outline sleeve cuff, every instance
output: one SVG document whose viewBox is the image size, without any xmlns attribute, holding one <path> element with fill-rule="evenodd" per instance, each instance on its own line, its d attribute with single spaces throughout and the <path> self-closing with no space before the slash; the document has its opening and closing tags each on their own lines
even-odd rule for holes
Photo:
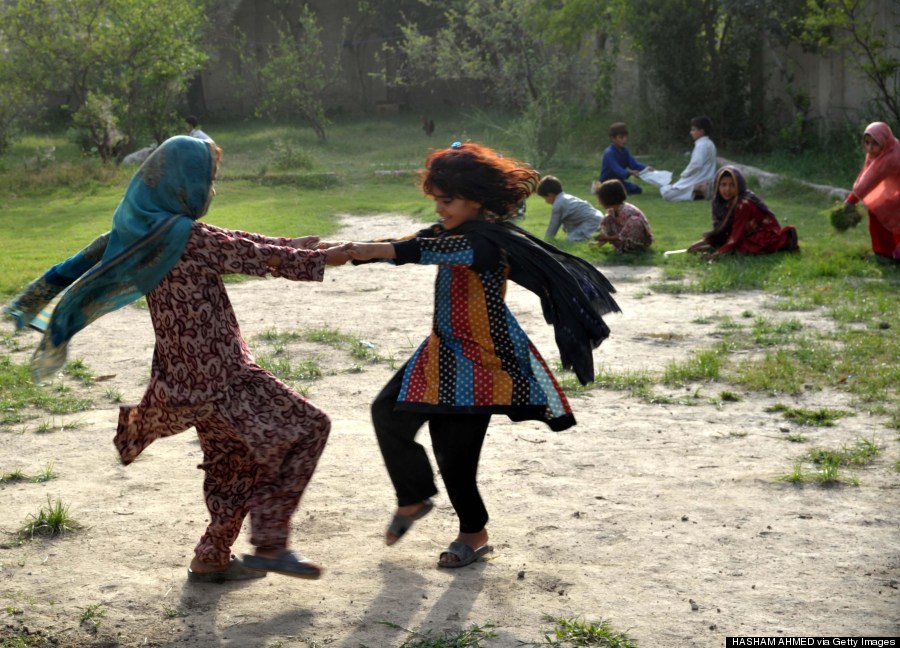
<svg viewBox="0 0 900 648">
<path fill-rule="evenodd" d="M 409 263 L 419 263 L 421 256 L 421 247 L 418 239 L 411 239 L 392 243 L 396 257 L 393 262 L 398 265 Z"/>
</svg>

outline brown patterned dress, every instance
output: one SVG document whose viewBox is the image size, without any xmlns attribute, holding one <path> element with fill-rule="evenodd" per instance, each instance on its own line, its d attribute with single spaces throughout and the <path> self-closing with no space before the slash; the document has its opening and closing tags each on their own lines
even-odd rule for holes
<svg viewBox="0 0 900 648">
<path fill-rule="evenodd" d="M 324 412 L 256 364 L 242 335 L 220 275 L 234 273 L 263 276 L 268 274 L 298 281 L 322 281 L 325 267 L 324 252 L 290 248 L 289 239 L 229 230 L 196 221 L 181 259 L 147 298 L 156 338 L 150 382 L 140 405 L 121 407 L 115 443 L 124 464 L 130 464 L 152 441 L 195 427 L 203 450 L 204 493 L 211 520 L 194 553 L 201 561 L 226 567 L 230 562 L 232 546 L 248 513 L 251 521 L 251 543 L 258 548 L 275 549 L 287 547 L 291 517 L 316 466 L 330 430 L 330 420 Z"/>
</svg>

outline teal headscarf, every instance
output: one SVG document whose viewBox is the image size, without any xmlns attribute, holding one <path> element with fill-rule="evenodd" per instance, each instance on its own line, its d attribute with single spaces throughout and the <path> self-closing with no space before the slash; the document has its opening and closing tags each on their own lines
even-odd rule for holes
<svg viewBox="0 0 900 648">
<path fill-rule="evenodd" d="M 121 202 L 114 213 L 112 229 L 101 260 L 74 280 L 53 311 L 46 330 L 32 360 L 32 379 L 41 383 L 65 365 L 68 342 L 76 333 L 101 316 L 128 304 L 154 289 L 180 258 L 189 237 L 193 221 L 205 214 L 213 194 L 211 190 L 216 168 L 216 147 L 214 143 L 185 136 L 175 136 L 155 149 L 132 178 Z"/>
</svg>

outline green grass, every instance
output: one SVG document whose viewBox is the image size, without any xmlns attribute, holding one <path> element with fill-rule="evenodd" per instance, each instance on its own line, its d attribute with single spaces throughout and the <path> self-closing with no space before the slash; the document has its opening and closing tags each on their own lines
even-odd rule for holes
<svg viewBox="0 0 900 648">
<path fill-rule="evenodd" d="M 79 624 L 87 631 L 92 634 L 96 634 L 101 626 L 106 615 L 106 611 L 101 604 L 93 604 L 86 607 L 79 618 Z"/>
<path fill-rule="evenodd" d="M 496 636 L 490 629 L 494 626 L 488 623 L 483 626 L 475 625 L 465 629 L 446 630 L 436 636 L 430 632 L 423 634 L 403 627 L 395 623 L 386 621 L 379 621 L 381 625 L 402 630 L 414 636 L 400 644 L 399 648 L 486 648 L 486 644 L 481 642 Z"/>
<path fill-rule="evenodd" d="M 587 622 L 581 619 L 567 618 L 555 618 L 547 616 L 545 620 L 553 622 L 555 627 L 545 635 L 543 643 L 538 645 L 582 647 L 617 648 L 636 648 L 637 644 L 624 633 L 614 630 L 609 623 L 605 621 Z"/>
<path fill-rule="evenodd" d="M 57 477 L 52 464 L 48 464 L 41 472 L 36 475 L 28 475 L 20 468 L 18 468 L 6 473 L 0 474 L 0 484 L 9 483 L 18 483 L 22 482 L 41 483 L 49 481 Z"/>
<path fill-rule="evenodd" d="M 796 408 L 782 404 L 777 404 L 766 408 L 766 412 L 780 412 L 788 420 L 798 424 L 808 426 L 833 426 L 840 418 L 852 415 L 852 412 L 844 410 L 828 408 L 813 410 L 805 408 Z"/>
<path fill-rule="evenodd" d="M 837 449 L 819 448 L 810 448 L 805 457 L 795 461 L 792 472 L 782 477 L 781 480 L 795 484 L 814 483 L 826 486 L 831 486 L 843 484 L 855 486 L 859 485 L 859 480 L 856 476 L 847 477 L 842 473 L 842 468 L 859 468 L 871 465 L 880 453 L 880 447 L 874 438 L 861 437 L 856 439 L 853 444 L 843 446 Z M 804 468 L 804 462 L 811 463 L 813 467 L 810 471 Z"/>
<path fill-rule="evenodd" d="M 787 174 L 785 181 L 758 191 L 783 223 L 797 226 L 802 252 L 755 257 L 727 257 L 711 265 L 692 255 L 662 256 L 663 250 L 685 248 L 711 225 L 708 202 L 667 203 L 652 189 L 630 199 L 647 214 L 656 240 L 649 253 L 625 255 L 583 243 L 558 245 L 599 265 L 649 265 L 661 268 L 662 278 L 647 288 L 655 293 L 715 295 L 744 290 L 763 290 L 770 298 L 766 304 L 786 317 L 746 312 L 736 321 L 718 323 L 720 337 L 684 361 L 670 364 L 662 375 L 601 370 L 596 388 L 624 389 L 649 402 L 674 402 L 652 388 L 659 384 L 717 383 L 716 389 L 786 395 L 827 388 L 851 394 L 855 407 L 885 416 L 892 427 L 900 430 L 900 364 L 892 360 L 900 356 L 900 265 L 872 259 L 866 222 L 843 233 L 833 229 L 822 215 L 834 200 L 802 185 L 797 178 L 849 188 L 861 162 L 862 152 L 841 149 L 751 157 L 720 150 L 722 157 Z M 305 126 L 252 121 L 214 124 L 214 136 L 224 151 L 218 194 L 206 219 L 213 224 L 278 235 L 334 234 L 338 216 L 398 212 L 426 221 L 433 219 L 433 206 L 416 187 L 415 176 L 429 150 L 456 140 L 478 139 L 514 157 L 520 154 L 513 139 L 490 123 L 506 123 L 501 115 L 435 114 L 437 129 L 433 138 L 424 137 L 418 119 L 406 114 L 376 118 L 339 117 L 322 143 Z M 4 254 L 0 259 L 0 301 L 13 295 L 35 276 L 109 227 L 111 216 L 134 169 L 113 169 L 83 158 L 63 133 L 33 134 L 16 143 L 0 162 L 0 225 L 4 232 Z M 8 358 L 0 367 L 0 426 L 26 421 L 32 407 L 59 410 L 91 406 L 60 391 L 8 387 L 3 383 L 28 378 L 25 369 L 10 367 Z M 572 135 L 554 160 L 539 172 L 559 176 L 567 192 L 591 201 L 590 184 L 597 174 L 604 139 Z M 356 361 L 350 372 L 378 359 L 377 352 L 352 336 L 328 341 L 325 333 L 321 342 L 349 349 Z M 633 150 L 645 163 L 679 172 L 687 161 L 682 151 Z M 542 236 L 549 219 L 550 206 L 535 196 L 528 201 L 525 228 Z M 815 309 L 830 319 L 833 326 L 813 330 L 805 316 Z M 55 146 L 51 160 L 44 154 Z M 4 341 L 12 349 L 15 338 Z M 760 186 L 751 176 L 750 187 Z"/>
<path fill-rule="evenodd" d="M 52 414 L 68 414 L 91 409 L 92 403 L 89 399 L 73 397 L 58 385 L 53 387 L 38 387 L 31 382 L 27 366 L 14 363 L 9 356 L 0 356 L 0 429 L 37 417 L 29 411 L 35 408 Z"/>
<path fill-rule="evenodd" d="M 19 537 L 25 540 L 37 537 L 51 538 L 64 535 L 69 532 L 80 528 L 80 524 L 70 516 L 68 506 L 58 499 L 53 501 L 48 494 L 46 507 L 42 507 L 36 514 L 31 514 L 19 532 Z"/>
</svg>

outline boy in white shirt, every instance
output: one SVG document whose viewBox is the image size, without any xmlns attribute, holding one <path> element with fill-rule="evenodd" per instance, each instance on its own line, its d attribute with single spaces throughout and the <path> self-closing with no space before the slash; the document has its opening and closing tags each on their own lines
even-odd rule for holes
<svg viewBox="0 0 900 648">
<path fill-rule="evenodd" d="M 689 163 L 676 182 L 660 187 L 660 193 L 665 200 L 675 201 L 705 200 L 712 197 L 712 190 L 717 166 L 716 157 L 717 153 L 716 148 L 709 136 L 712 127 L 710 118 L 701 116 L 692 119 L 690 133 L 694 141 L 694 146 Z"/>
</svg>

